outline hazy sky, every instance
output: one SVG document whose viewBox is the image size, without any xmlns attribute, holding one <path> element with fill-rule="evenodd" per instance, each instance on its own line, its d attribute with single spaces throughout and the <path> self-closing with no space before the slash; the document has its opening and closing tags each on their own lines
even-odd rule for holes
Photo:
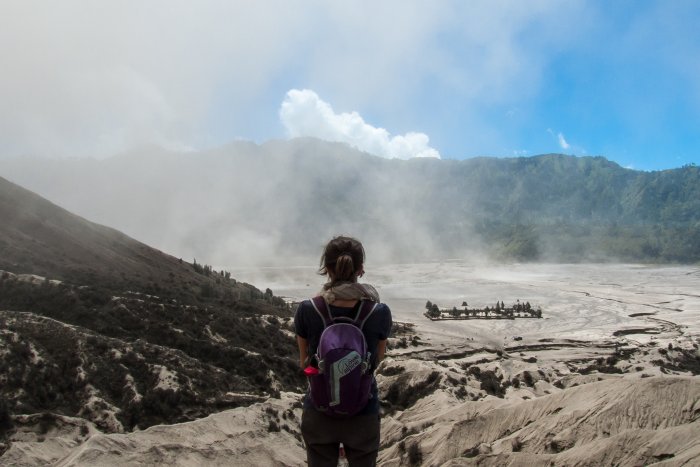
<svg viewBox="0 0 700 467">
<path fill-rule="evenodd" d="M 3 0 L 0 6 L 0 157 L 26 154 L 105 157 L 147 142 L 172 148 L 203 149 L 243 138 L 258 142 L 294 136 L 311 136 L 348 142 L 364 150 L 386 157 L 426 156 L 459 159 L 480 155 L 517 156 L 554 152 L 604 156 L 624 166 L 646 170 L 670 168 L 700 161 L 700 14 L 698 1 L 422 1 L 72 1 L 48 2 Z"/>
</svg>

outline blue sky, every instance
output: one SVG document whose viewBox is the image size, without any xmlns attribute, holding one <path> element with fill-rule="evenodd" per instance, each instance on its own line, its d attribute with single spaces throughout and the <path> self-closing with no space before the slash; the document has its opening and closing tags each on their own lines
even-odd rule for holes
<svg viewBox="0 0 700 467">
<path fill-rule="evenodd" d="M 556 152 L 579 155 L 601 155 L 626 167 L 644 170 L 668 169 L 700 161 L 700 34 L 694 31 L 700 22 L 700 3 L 693 1 L 448 1 L 324 2 L 320 1 L 200 2 L 132 1 L 99 3 L 78 0 L 52 3 L 10 0 L 0 4 L 0 57 L 5 65 L 0 80 L 0 157 L 31 155 L 105 157 L 148 142 L 176 149 L 204 149 L 242 138 L 258 142 L 296 136 L 313 136 L 346 142 L 384 157 L 428 156 L 457 159 L 483 155 L 509 157 Z"/>
</svg>

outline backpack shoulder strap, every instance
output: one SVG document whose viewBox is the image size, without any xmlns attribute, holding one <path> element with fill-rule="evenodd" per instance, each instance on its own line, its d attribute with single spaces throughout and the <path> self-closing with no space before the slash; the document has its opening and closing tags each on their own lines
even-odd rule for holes
<svg viewBox="0 0 700 467">
<path fill-rule="evenodd" d="M 325 300 L 322 296 L 317 296 L 310 299 L 312 305 L 315 310 L 321 318 L 324 324 L 324 328 L 330 325 L 333 321 L 327 304 Z"/>
<path fill-rule="evenodd" d="M 370 300 L 362 300 L 357 314 L 354 320 L 355 325 L 361 329 L 362 329 L 366 321 L 379 304 Z"/>
</svg>

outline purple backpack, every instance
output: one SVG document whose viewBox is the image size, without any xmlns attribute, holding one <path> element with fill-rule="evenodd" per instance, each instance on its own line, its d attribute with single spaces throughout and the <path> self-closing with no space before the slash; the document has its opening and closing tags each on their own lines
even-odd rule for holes
<svg viewBox="0 0 700 467">
<path fill-rule="evenodd" d="M 309 377 L 311 400 L 316 408 L 330 416 L 341 417 L 354 415 L 365 407 L 370 397 L 373 378 L 371 370 L 371 358 L 362 329 L 365 322 L 377 306 L 375 302 L 363 300 L 354 319 L 346 317 L 332 317 L 328 305 L 323 297 L 316 297 L 310 300 L 314 308 L 323 320 L 324 328 L 319 341 L 316 356 L 318 363 L 318 374 Z"/>
</svg>

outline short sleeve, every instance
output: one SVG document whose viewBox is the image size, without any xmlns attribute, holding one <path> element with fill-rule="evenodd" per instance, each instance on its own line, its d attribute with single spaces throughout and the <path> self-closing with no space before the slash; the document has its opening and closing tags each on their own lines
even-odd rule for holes
<svg viewBox="0 0 700 467">
<path fill-rule="evenodd" d="M 383 306 L 381 310 L 381 320 L 379 330 L 379 340 L 387 340 L 391 333 L 392 319 L 391 312 L 388 306 L 382 303 Z"/>
</svg>

